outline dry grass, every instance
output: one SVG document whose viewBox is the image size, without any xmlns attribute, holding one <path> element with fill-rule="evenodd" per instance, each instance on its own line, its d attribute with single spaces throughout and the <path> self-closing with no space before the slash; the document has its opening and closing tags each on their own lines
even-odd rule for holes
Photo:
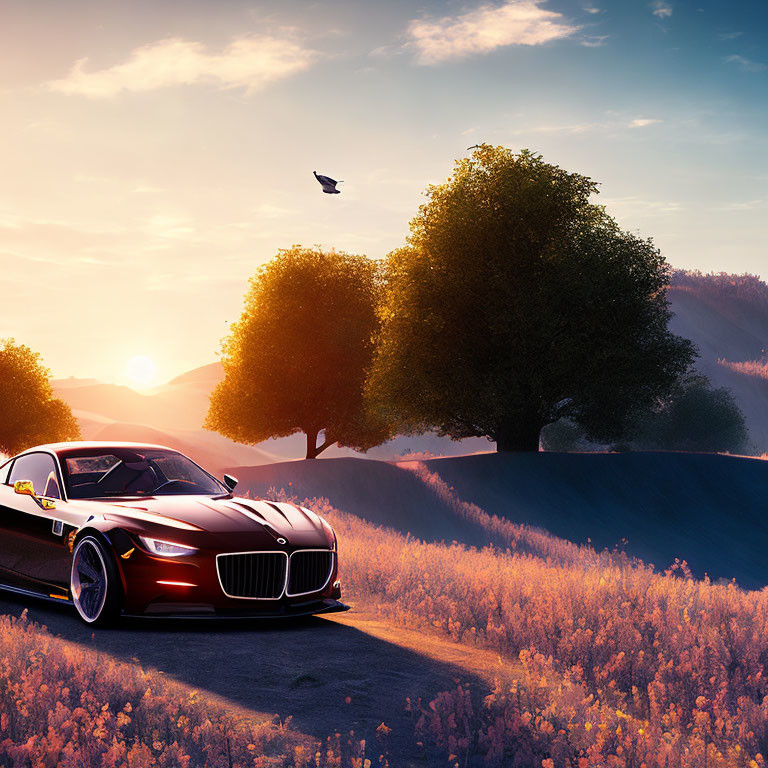
<svg viewBox="0 0 768 768">
<path fill-rule="evenodd" d="M 339 534 L 344 582 L 358 597 L 402 625 L 438 627 L 454 640 L 495 650 L 507 659 L 515 682 L 496 688 L 478 707 L 464 687 L 444 693 L 428 704 L 411 702 L 418 736 L 462 765 L 481 759 L 495 765 L 555 768 L 562 766 L 682 767 L 761 766 L 768 743 L 768 594 L 692 580 L 683 562 L 663 574 L 618 555 L 600 554 L 490 517 L 488 523 L 495 536 L 507 536 L 511 546 L 478 550 L 457 544 L 428 544 L 366 523 L 316 499 L 307 503 L 331 519 Z"/>
<path fill-rule="evenodd" d="M 143 670 L 138 664 L 128 664 L 48 634 L 43 627 L 27 621 L 25 613 L 20 619 L 0 616 L 0 765 L 36 768 L 151 768 L 246 768 L 303 768 L 311 766 L 363 768 L 365 743 L 342 741 L 337 733 L 321 745 L 278 720 L 256 723 L 239 711 L 211 705 L 202 694 L 166 680 L 156 672 Z"/>
<path fill-rule="evenodd" d="M 376 608 L 389 624 L 438 631 L 467 646 L 493 650 L 506 660 L 506 676 L 493 690 L 471 691 L 461 684 L 429 701 L 408 702 L 424 759 L 433 765 L 499 765 L 523 768 L 586 768 L 593 765 L 620 768 L 761 768 L 768 743 L 768 591 L 747 593 L 734 586 L 691 580 L 683 563 L 661 574 L 618 553 L 599 553 L 490 516 L 456 498 L 451 490 L 417 462 L 410 468 L 472 522 L 484 526 L 495 545 L 479 550 L 459 544 L 427 543 L 371 525 L 320 500 L 305 502 L 332 521 L 339 535 L 343 581 L 358 604 Z M 18 766 L 223 766 L 367 766 L 361 743 L 343 743 L 336 735 L 322 746 L 276 721 L 256 724 L 234 712 L 211 707 L 203 698 L 134 665 L 127 665 L 56 638 L 23 620 L 0 618 L 0 764 Z"/>
<path fill-rule="evenodd" d="M 763 360 L 740 362 L 730 362 L 724 359 L 718 359 L 718 364 L 743 375 L 751 376 L 759 378 L 768 379 L 768 360 Z"/>
</svg>

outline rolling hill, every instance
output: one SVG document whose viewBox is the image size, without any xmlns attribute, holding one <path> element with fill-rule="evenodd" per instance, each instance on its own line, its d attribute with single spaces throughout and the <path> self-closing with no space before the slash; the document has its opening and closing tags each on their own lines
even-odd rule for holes
<svg viewBox="0 0 768 768">
<path fill-rule="evenodd" d="M 264 497 L 282 489 L 300 498 L 325 497 L 336 507 L 370 521 L 430 541 L 454 539 L 478 547 L 490 542 L 488 531 L 474 516 L 465 514 L 466 504 L 475 504 L 486 512 L 514 522 L 539 527 L 578 544 L 590 542 L 598 549 L 624 548 L 626 552 L 665 570 L 677 559 L 686 561 L 696 576 L 735 580 L 746 588 L 761 588 L 768 583 L 768 519 L 765 514 L 764 494 L 768 483 L 768 461 L 719 455 L 650 452 L 617 454 L 490 454 L 432 459 L 422 464 L 435 478 L 429 483 L 412 471 L 414 462 L 396 464 L 350 458 L 287 462 L 261 466 L 229 468 L 240 480 L 238 492 Z"/>
<path fill-rule="evenodd" d="M 701 355 L 696 365 L 715 385 L 729 388 L 746 418 L 755 452 L 760 453 L 768 452 L 768 379 L 731 368 L 726 363 L 760 360 L 768 346 L 768 285 L 752 275 L 704 274 L 678 271 L 674 275 L 669 297 L 674 316 L 669 325 L 675 333 L 695 341 Z"/>
</svg>

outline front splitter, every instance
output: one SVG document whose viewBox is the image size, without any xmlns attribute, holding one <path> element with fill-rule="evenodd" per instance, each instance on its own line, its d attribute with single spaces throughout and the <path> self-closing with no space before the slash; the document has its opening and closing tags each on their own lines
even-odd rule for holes
<svg viewBox="0 0 768 768">
<path fill-rule="evenodd" d="M 281 606 L 276 610 L 270 611 L 227 613 L 173 613 L 131 614 L 125 613 L 121 614 L 124 618 L 141 619 L 208 620 L 208 621 L 241 619 L 242 620 L 253 620 L 264 619 L 268 620 L 297 618 L 330 613 L 342 612 L 350 610 L 350 606 L 332 598 L 318 602 Z"/>
</svg>

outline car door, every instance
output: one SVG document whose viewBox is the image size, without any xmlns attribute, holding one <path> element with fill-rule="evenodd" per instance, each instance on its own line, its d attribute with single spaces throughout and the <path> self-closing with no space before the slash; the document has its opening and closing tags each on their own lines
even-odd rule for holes
<svg viewBox="0 0 768 768">
<path fill-rule="evenodd" d="M 32 452 L 18 457 L 14 460 L 6 477 L 0 476 L 5 481 L 0 487 L 0 566 L 15 586 L 26 586 L 48 594 L 61 592 L 53 588 L 68 586 L 71 557 L 67 543 L 67 537 L 72 528 L 57 515 L 67 503 L 61 499 L 61 480 L 54 457 L 50 453 Z M 15 493 L 14 484 L 18 481 L 32 481 L 37 496 L 48 500 L 55 505 L 56 509 L 45 509 L 34 497 Z"/>
</svg>

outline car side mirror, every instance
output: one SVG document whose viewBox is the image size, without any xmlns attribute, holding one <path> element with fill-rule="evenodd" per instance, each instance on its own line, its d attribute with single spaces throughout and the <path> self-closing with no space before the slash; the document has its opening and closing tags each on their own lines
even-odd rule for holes
<svg viewBox="0 0 768 768">
<path fill-rule="evenodd" d="M 238 479 L 231 475 L 225 473 L 224 478 L 224 482 L 227 487 L 230 491 L 234 490 L 238 483 Z"/>
<path fill-rule="evenodd" d="M 33 482 L 30 480 L 19 480 L 14 483 L 14 492 L 18 494 L 31 496 L 38 504 L 42 509 L 55 509 L 55 504 L 49 500 L 40 498 L 36 495 Z"/>
</svg>

